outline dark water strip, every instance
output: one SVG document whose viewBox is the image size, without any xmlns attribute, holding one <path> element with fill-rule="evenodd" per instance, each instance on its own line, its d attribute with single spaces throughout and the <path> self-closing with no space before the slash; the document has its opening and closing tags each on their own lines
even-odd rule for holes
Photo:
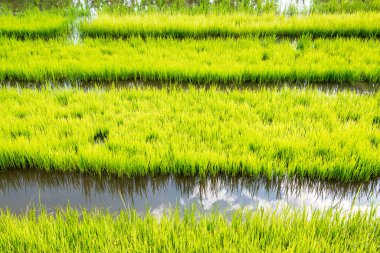
<svg viewBox="0 0 380 253">
<path fill-rule="evenodd" d="M 99 209 L 107 209 L 112 212 L 116 212 L 126 208 L 134 208 L 142 216 L 149 208 L 155 215 L 160 215 L 168 208 L 178 207 L 183 208 L 195 205 L 201 212 L 207 212 L 217 209 L 227 212 L 240 208 L 251 209 L 262 207 L 277 207 L 283 205 L 289 205 L 293 207 L 305 207 L 313 209 L 322 209 L 330 207 L 341 208 L 345 210 L 365 210 L 380 204 L 380 179 L 359 183 L 349 183 L 279 178 L 270 181 L 264 178 L 219 176 L 206 178 L 166 176 L 124 178 L 107 176 L 97 176 L 78 173 L 46 172 L 31 170 L 12 170 L 0 172 L 0 209 L 10 208 L 12 212 L 19 214 L 27 210 L 34 205 L 42 204 L 49 210 L 53 210 L 58 207 L 65 208 L 69 203 L 72 208 Z"/>
<path fill-rule="evenodd" d="M 180 83 L 176 82 L 146 81 L 128 81 L 106 82 L 93 82 L 71 81 L 62 81 L 30 82 L 8 81 L 0 82 L 0 88 L 16 88 L 40 90 L 47 87 L 51 89 L 81 89 L 85 91 L 91 90 L 95 88 L 103 90 L 120 89 L 145 88 L 165 89 L 171 87 L 186 89 L 191 87 L 208 89 L 215 88 L 222 91 L 226 91 L 234 89 L 255 91 L 263 89 L 281 90 L 286 87 L 293 89 L 316 89 L 322 92 L 334 94 L 343 91 L 350 91 L 355 92 L 358 94 L 373 94 L 380 91 L 380 84 L 363 82 L 357 83 L 320 83 L 294 82 L 290 83 L 286 82 L 280 83 L 264 83 L 260 84 L 256 83 L 238 83 L 220 84 L 216 83 L 212 84 L 206 84 L 188 83 L 184 82 Z"/>
</svg>

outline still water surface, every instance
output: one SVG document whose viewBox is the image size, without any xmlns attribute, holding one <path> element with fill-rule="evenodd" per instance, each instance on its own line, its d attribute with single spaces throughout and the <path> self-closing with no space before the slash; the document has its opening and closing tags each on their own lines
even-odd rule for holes
<svg viewBox="0 0 380 253">
<path fill-rule="evenodd" d="M 275 179 L 270 181 L 263 178 L 218 176 L 205 178 L 165 176 L 124 178 L 107 176 L 97 176 L 78 173 L 46 172 L 31 170 L 13 170 L 0 173 L 0 208 L 10 208 L 13 213 L 22 213 L 34 205 L 43 204 L 49 211 L 59 207 L 65 208 L 69 202 L 71 207 L 90 210 L 94 208 L 107 209 L 112 212 L 116 212 L 126 208 L 134 208 L 141 216 L 149 209 L 154 214 L 159 215 L 163 213 L 165 209 L 177 207 L 184 208 L 196 205 L 199 211 L 208 212 L 219 209 L 228 213 L 238 208 L 255 209 L 259 207 L 272 208 L 288 205 L 295 208 L 322 209 L 330 207 L 340 208 L 344 210 L 365 210 L 380 204 L 380 179 L 361 183 L 350 183 L 289 179 Z"/>
</svg>

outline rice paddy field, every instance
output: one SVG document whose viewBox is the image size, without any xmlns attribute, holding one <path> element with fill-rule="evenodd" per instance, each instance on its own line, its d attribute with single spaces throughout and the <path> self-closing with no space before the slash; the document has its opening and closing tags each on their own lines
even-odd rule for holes
<svg viewBox="0 0 380 253">
<path fill-rule="evenodd" d="M 108 213 L 101 212 L 83 213 L 74 210 L 58 210 L 53 217 L 44 210 L 38 217 L 35 210 L 29 211 L 25 216 L 19 217 L 5 211 L 0 214 L 0 230 L 3 236 L 0 237 L 0 250 L 16 252 L 54 252 L 58 251 L 93 252 L 103 251 L 122 252 L 178 252 L 229 252 L 254 251 L 277 252 L 287 251 L 294 252 L 334 252 L 338 251 L 369 252 L 377 252 L 379 248 L 378 240 L 379 236 L 379 221 L 370 214 L 358 214 L 349 215 L 329 210 L 308 214 L 299 210 L 293 211 L 285 210 L 281 213 L 267 212 L 260 210 L 248 213 L 238 212 L 228 221 L 223 214 L 218 213 L 208 216 L 201 216 L 195 211 L 191 209 L 181 215 L 178 211 L 172 211 L 158 219 L 149 213 L 143 219 L 131 211 L 123 211 L 116 217 Z"/>
<path fill-rule="evenodd" d="M 0 16 L 1 21 L 0 26 L 0 36 L 5 37 L 7 36 L 27 39 L 40 38 L 48 38 L 62 36 L 68 33 L 69 19 L 67 16 L 57 14 L 48 12 L 42 12 L 30 11 L 16 16 L 8 13 Z"/>
<path fill-rule="evenodd" d="M 377 12 L 361 12 L 352 14 L 314 14 L 307 16 L 281 16 L 273 14 L 254 15 L 234 13 L 232 14 L 212 14 L 204 15 L 174 14 L 172 15 L 159 13 L 140 15 L 132 15 L 126 20 L 124 15 L 106 14 L 100 15 L 96 19 L 82 23 L 81 30 L 85 36 L 96 37 L 128 37 L 132 36 L 151 37 L 199 38 L 210 37 L 236 37 L 259 36 L 276 36 L 299 37 L 304 35 L 308 35 L 314 37 L 342 37 L 346 36 L 353 37 L 378 37 L 380 30 L 378 23 L 380 22 L 380 14 Z"/>
<path fill-rule="evenodd" d="M 198 40 L 191 38 L 182 40 L 172 39 L 134 37 L 128 40 L 92 39 L 86 38 L 81 42 L 75 45 L 59 39 L 47 40 L 34 40 L 20 41 L 16 39 L 1 38 L 0 61 L 0 80 L 10 80 L 42 82 L 46 80 L 58 81 L 63 80 L 98 81 L 148 80 L 153 81 L 204 83 L 227 83 L 302 82 L 336 82 L 340 83 L 367 82 L 374 83 L 380 80 L 380 42 L 376 39 L 341 38 L 331 39 L 317 39 L 303 38 L 297 41 L 286 39 L 279 41 L 273 37 L 263 39 L 255 38 L 233 39 L 204 39 Z"/>
<path fill-rule="evenodd" d="M 379 0 L 253 1 L 129 1 L 23 1 L 0 1 L 0 252 L 226 252 L 256 251 L 272 252 L 378 252 L 380 243 L 378 200 L 377 189 L 380 184 L 380 42 L 380 4 Z M 60 199 L 80 188 L 87 192 L 95 190 L 88 184 L 111 179 L 124 187 L 105 189 L 118 194 L 123 207 L 114 212 L 113 202 L 107 202 L 109 209 L 100 206 L 90 210 L 70 206 L 70 197 L 51 209 L 44 206 L 45 187 L 40 178 L 42 172 L 51 186 L 69 178 L 82 178 L 81 184 L 70 181 L 70 189 L 57 187 L 51 198 Z M 263 182 L 276 182 L 278 195 L 288 196 L 284 189 L 293 185 L 298 193 L 282 199 L 281 206 L 272 206 L 279 199 L 268 195 L 265 205 L 261 204 L 259 191 L 238 190 L 240 195 L 231 195 L 235 188 L 216 183 L 222 176 L 242 182 L 247 178 L 261 178 L 255 185 L 245 184 L 246 188 L 269 189 Z M 22 186 L 26 192 L 38 190 L 38 206 L 11 204 L 9 192 L 17 192 Z M 127 188 L 139 193 L 139 204 L 146 195 L 146 213 L 136 212 L 137 204 L 125 194 Z M 168 209 L 161 192 L 168 188 L 178 204 Z M 345 194 L 344 185 L 350 185 L 349 201 L 333 201 Z M 318 185 L 308 194 L 298 181 Z M 234 204 L 227 209 L 212 209 L 222 201 Z M 324 201 L 325 186 L 337 194 Z M 156 188 L 161 176 L 173 178 L 162 182 L 163 186 Z M 193 187 L 184 185 L 186 180 L 194 182 Z M 148 208 L 150 204 L 158 206 L 159 211 Z M 205 180 L 215 186 L 198 183 Z M 131 182 L 139 182 L 137 189 Z M 27 172 L 33 176 L 22 177 Z"/>
<path fill-rule="evenodd" d="M 255 91 L 219 91 L 212 88 L 208 90 L 191 88 L 185 91 L 180 88 L 155 89 L 151 88 L 102 91 L 98 90 L 84 91 L 79 89 L 37 90 L 22 90 L 14 88 L 3 88 L 0 93 L 1 109 L 0 168 L 4 170 L 15 168 L 37 168 L 45 170 L 79 170 L 83 172 L 106 173 L 133 176 L 151 174 L 161 174 L 202 175 L 224 173 L 234 175 L 238 174 L 249 175 L 282 176 L 286 175 L 327 179 L 348 180 L 362 180 L 380 176 L 380 97 L 354 94 L 354 92 L 344 92 L 337 94 L 328 94 L 314 90 L 299 90 L 283 89 L 279 91 L 267 90 Z"/>
</svg>

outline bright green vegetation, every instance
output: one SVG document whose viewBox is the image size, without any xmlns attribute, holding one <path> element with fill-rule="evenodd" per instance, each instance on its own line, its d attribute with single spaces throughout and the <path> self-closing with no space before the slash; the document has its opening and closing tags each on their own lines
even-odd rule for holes
<svg viewBox="0 0 380 253">
<path fill-rule="evenodd" d="M 83 35 L 94 37 L 129 37 L 133 36 L 150 37 L 167 37 L 184 38 L 188 37 L 197 38 L 215 37 L 268 36 L 281 36 L 298 37 L 307 35 L 313 37 L 334 37 L 339 36 L 376 37 L 380 35 L 380 15 L 375 12 L 363 12 L 351 14 L 341 14 L 329 15 L 315 14 L 308 16 L 294 16 L 288 17 L 273 14 L 253 15 L 239 13 L 218 15 L 218 14 L 199 15 L 179 14 L 171 14 L 155 12 L 148 14 L 142 14 L 116 15 L 104 14 L 91 21 L 83 21 L 81 28 Z M 77 15 L 84 15 L 77 11 L 68 9 L 54 12 L 29 11 L 18 15 L 8 14 L 0 15 L 0 36 L 12 36 L 22 38 L 48 38 L 68 34 L 70 20 Z"/>
<path fill-rule="evenodd" d="M 359 95 L 349 92 L 334 94 L 323 93 L 316 90 L 280 90 L 245 91 L 233 90 L 226 92 L 191 88 L 187 90 L 172 88 L 160 90 L 154 89 L 129 89 L 104 91 L 96 90 L 83 91 L 78 89 L 37 91 L 28 89 L 2 88 L 0 95 L 0 169 L 25 168 L 36 168 L 46 170 L 78 170 L 83 172 L 108 173 L 121 175 L 174 174 L 201 175 L 222 173 L 230 175 L 236 174 L 274 176 L 285 175 L 324 179 L 361 180 L 380 176 L 380 95 Z"/>
<path fill-rule="evenodd" d="M 370 12 L 365 13 L 325 15 L 317 14 L 306 16 L 295 16 L 287 17 L 273 14 L 263 15 L 232 14 L 218 15 L 195 15 L 177 14 L 171 15 L 160 13 L 162 14 L 130 15 L 101 15 L 91 22 L 84 22 L 81 29 L 84 35 L 95 37 L 128 37 L 132 36 L 153 37 L 153 36 L 182 38 L 189 37 L 195 38 L 214 37 L 225 36 L 223 37 L 255 36 L 280 36 L 299 37 L 303 35 L 307 35 L 315 37 L 325 37 L 348 36 L 368 37 L 380 35 L 380 13 Z"/>
<path fill-rule="evenodd" d="M 346 39 L 318 39 L 314 40 L 303 38 L 297 41 L 284 40 L 278 41 L 274 38 L 214 39 L 204 40 L 186 39 L 182 40 L 170 39 L 149 38 L 145 40 L 140 38 L 131 38 L 127 40 L 87 39 L 77 45 L 61 40 L 33 40 L 22 41 L 0 37 L 0 80 L 10 80 L 43 81 L 47 79 L 56 80 L 108 81 L 119 80 L 133 80 L 137 79 L 202 83 L 218 82 L 223 83 L 300 81 L 317 82 L 354 82 L 361 81 L 378 82 L 380 78 L 380 41 L 373 39 L 361 40 L 356 38 Z"/>
<path fill-rule="evenodd" d="M 27 12 L 23 14 L 19 15 L 0 15 L 0 36 L 9 36 L 21 38 L 45 38 L 56 37 L 65 34 L 67 34 L 69 25 L 69 18 L 62 15 L 46 12 L 38 12 L 34 11 L 32 12 Z"/>
<path fill-rule="evenodd" d="M 276 212 L 262 209 L 246 213 L 237 210 L 229 221 L 225 215 L 218 213 L 210 215 L 200 214 L 188 209 L 182 217 L 178 211 L 171 211 L 160 218 L 155 217 L 148 212 L 145 217 L 140 217 L 133 211 L 123 211 L 117 216 L 102 212 L 83 212 L 68 209 L 64 211 L 58 210 L 53 216 L 45 211 L 38 217 L 35 210 L 20 216 L 13 215 L 4 211 L 0 213 L 0 252 L 7 252 L 264 252 L 378 252 L 380 237 L 380 219 L 375 217 L 372 213 L 346 213 L 331 210 L 321 211 L 314 211 L 310 214 L 304 211 L 286 209 L 282 212 Z"/>
</svg>

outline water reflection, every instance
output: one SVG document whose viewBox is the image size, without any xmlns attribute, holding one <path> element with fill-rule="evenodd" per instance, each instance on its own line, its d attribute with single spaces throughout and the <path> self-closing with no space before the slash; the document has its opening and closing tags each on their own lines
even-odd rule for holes
<svg viewBox="0 0 380 253">
<path fill-rule="evenodd" d="M 282 13 L 287 13 L 291 14 L 296 13 L 307 13 L 310 11 L 312 2 L 310 1 L 312 0 L 277 0 L 277 7 L 279 12 Z"/>
<path fill-rule="evenodd" d="M 165 176 L 124 178 L 105 176 L 96 176 L 77 173 L 70 173 L 46 172 L 30 170 L 14 170 L 12 171 L 0 172 L 0 208 L 10 208 L 13 212 L 18 213 L 25 211 L 29 206 L 41 203 L 49 209 L 66 206 L 69 201 L 72 207 L 89 209 L 96 208 L 107 209 L 112 212 L 131 207 L 135 208 L 139 214 L 144 214 L 148 208 L 157 215 L 161 214 L 166 208 L 185 207 L 196 205 L 199 210 L 207 212 L 216 208 L 228 212 L 239 208 L 254 209 L 258 207 L 274 207 L 285 204 L 295 207 L 301 207 L 305 206 L 312 209 L 321 209 L 334 206 L 348 211 L 352 205 L 354 210 L 365 209 L 371 206 L 380 204 L 380 179 L 362 183 L 347 183 L 278 178 L 270 181 L 263 178 L 218 176 L 206 178 Z"/>
<path fill-rule="evenodd" d="M 6 81 L 0 82 L 0 88 L 25 88 L 39 90 L 49 87 L 51 89 L 81 89 L 85 91 L 91 90 L 95 88 L 104 90 L 119 89 L 149 88 L 162 89 L 166 89 L 169 87 L 173 87 L 187 89 L 191 87 L 208 89 L 213 88 L 223 91 L 227 91 L 232 89 L 245 90 L 250 90 L 255 91 L 264 89 L 277 90 L 281 90 L 285 88 L 305 90 L 306 89 L 316 89 L 323 93 L 334 94 L 344 91 L 350 91 L 359 94 L 374 94 L 380 91 L 380 85 L 375 83 L 366 83 L 360 82 L 352 84 L 350 83 L 313 83 L 315 84 L 297 82 L 289 83 L 262 83 L 262 84 L 246 82 L 247 83 L 230 83 L 226 84 L 210 83 L 202 84 L 181 82 L 181 83 L 174 82 L 148 81 L 128 81 L 106 82 L 88 82 L 64 80 L 66 81 L 27 82 L 13 81 Z"/>
</svg>

